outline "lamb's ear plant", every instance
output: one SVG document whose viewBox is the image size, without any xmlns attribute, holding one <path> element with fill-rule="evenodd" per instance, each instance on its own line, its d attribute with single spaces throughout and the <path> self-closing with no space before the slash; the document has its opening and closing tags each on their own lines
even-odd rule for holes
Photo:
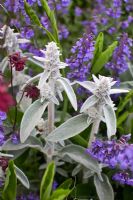
<svg viewBox="0 0 133 200">
<path fill-rule="evenodd" d="M 76 135 L 77 135 L 87 128 L 90 124 L 92 124 L 92 128 L 88 145 L 91 145 L 92 142 L 95 138 L 95 134 L 97 134 L 99 129 L 100 122 L 102 121 L 106 123 L 107 129 L 107 135 L 109 139 L 116 133 L 116 121 L 115 108 L 113 103 L 110 97 L 111 94 L 123 93 L 127 93 L 128 91 L 129 90 L 112 88 L 112 86 L 116 83 L 112 78 L 108 77 L 100 76 L 100 74 L 98 79 L 94 74 L 93 77 L 94 82 L 90 81 L 80 82 L 76 82 L 80 85 L 92 93 L 92 95 L 88 97 L 88 98 L 83 104 L 80 110 L 81 114 L 74 117 L 70 119 L 57 128 L 46 138 L 48 141 L 57 142 L 59 141 L 68 139 Z"/>
<path fill-rule="evenodd" d="M 76 96 L 69 80 L 61 76 L 60 69 L 61 69 L 65 68 L 66 64 L 60 61 L 60 53 L 59 49 L 56 44 L 57 43 L 51 42 L 46 47 L 46 51 L 41 51 L 45 54 L 45 58 L 41 57 L 34 57 L 43 63 L 44 67 L 44 72 L 38 75 L 27 82 L 24 87 L 28 84 L 37 79 L 39 79 L 38 84 L 37 86 L 40 91 L 40 99 L 39 99 L 32 104 L 31 105 L 26 111 L 23 117 L 20 128 L 20 139 L 22 143 L 25 142 L 28 137 L 31 133 L 32 131 L 38 123 L 43 114 L 47 107 L 48 107 L 48 123 L 49 133 L 51 133 L 54 128 L 54 121 L 55 105 L 59 105 L 59 102 L 57 98 L 59 98 L 62 102 L 63 98 L 62 93 L 65 89 L 65 91 L 71 103 L 75 110 L 77 110 L 77 103 Z M 30 121 L 29 125 L 26 121 Z"/>
</svg>

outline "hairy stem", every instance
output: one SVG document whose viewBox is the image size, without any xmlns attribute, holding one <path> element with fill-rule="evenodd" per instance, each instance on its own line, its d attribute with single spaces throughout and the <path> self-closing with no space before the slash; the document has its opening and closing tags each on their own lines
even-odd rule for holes
<svg viewBox="0 0 133 200">
<path fill-rule="evenodd" d="M 54 125 L 55 111 L 55 106 L 53 102 L 50 102 L 48 106 L 48 129 L 50 134 L 54 129 Z"/>
<path fill-rule="evenodd" d="M 93 123 L 91 131 L 89 140 L 88 147 L 90 147 L 92 143 L 95 139 L 96 135 L 98 132 L 101 120 L 101 119 L 97 117 Z M 100 117 L 101 115 L 102 109 L 101 105 L 97 105 L 97 110 Z"/>
<path fill-rule="evenodd" d="M 88 147 L 90 147 L 92 143 L 95 139 L 95 135 L 98 133 L 100 122 L 102 120 L 97 119 L 93 124 L 92 127 L 89 140 Z"/>
<path fill-rule="evenodd" d="M 55 114 L 55 106 L 53 102 L 50 102 L 48 106 L 48 128 L 50 134 L 54 129 Z M 53 92 L 54 94 L 55 92 L 55 82 L 51 77 L 49 80 L 49 84 L 51 88 L 51 89 Z"/>
</svg>

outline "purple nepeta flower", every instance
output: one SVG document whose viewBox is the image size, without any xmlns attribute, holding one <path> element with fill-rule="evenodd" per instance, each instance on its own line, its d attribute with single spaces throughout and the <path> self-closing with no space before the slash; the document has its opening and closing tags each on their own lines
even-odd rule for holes
<svg viewBox="0 0 133 200">
<path fill-rule="evenodd" d="M 71 0 L 56 0 L 58 1 L 52 0 L 48 0 L 49 7 L 53 10 L 55 9 L 56 10 L 64 14 L 67 14 L 68 12 L 68 8 L 71 2 Z"/>
<path fill-rule="evenodd" d="M 3 133 L 0 129 L 0 146 L 2 146 L 3 145 L 5 141 L 5 137 L 4 132 Z M 1 130 L 1 126 L 0 128 Z"/>
<path fill-rule="evenodd" d="M 15 133 L 14 132 L 11 136 L 12 143 L 15 144 L 19 144 L 20 142 L 19 134 Z"/>
<path fill-rule="evenodd" d="M 71 50 L 72 54 L 72 56 L 68 59 L 66 61 L 70 68 L 70 71 L 67 76 L 68 76 L 69 79 L 73 80 L 77 80 L 82 81 L 86 80 L 90 72 L 90 68 L 92 59 L 93 59 L 94 47 L 94 38 L 92 34 L 84 34 L 82 38 L 81 38 L 75 43 L 77 44 L 73 46 Z"/>
<path fill-rule="evenodd" d="M 21 35 L 23 38 L 30 39 L 34 36 L 34 32 L 31 28 L 25 27 L 21 29 Z"/>
<path fill-rule="evenodd" d="M 83 12 L 81 8 L 80 7 L 76 7 L 75 10 L 75 15 L 79 17 L 80 16 L 81 16 Z"/>
<path fill-rule="evenodd" d="M 119 172 L 115 174 L 112 178 L 113 180 L 117 181 L 121 184 L 126 184 L 132 186 L 133 186 L 133 176 L 131 179 L 131 175 L 127 172 L 122 172 L 124 171 L 120 172 Z"/>
<path fill-rule="evenodd" d="M 2 125 L 4 120 L 6 120 L 7 116 L 5 112 L 1 111 L 0 112 L 0 125 Z"/>
<path fill-rule="evenodd" d="M 60 40 L 65 39 L 68 37 L 69 33 L 68 29 L 67 28 L 65 25 L 60 25 L 59 28 L 59 38 Z"/>
<path fill-rule="evenodd" d="M 52 187 L 53 191 L 54 189 L 55 191 L 58 186 L 58 183 L 55 181 L 54 180 Z"/>
<path fill-rule="evenodd" d="M 113 54 L 112 60 L 106 64 L 106 68 L 113 70 L 116 74 L 117 75 L 118 75 L 124 72 L 128 69 L 128 60 L 132 59 L 131 58 L 131 53 L 130 48 L 132 45 L 132 41 L 125 32 L 120 39 L 119 45 L 115 50 Z"/>
<path fill-rule="evenodd" d="M 91 147 L 86 150 L 86 152 L 90 155 L 95 159 L 96 159 L 100 162 L 113 169 L 116 168 L 122 171 L 118 173 L 116 173 L 113 177 L 113 179 L 118 181 L 122 184 L 133 185 L 133 176 L 132 178 L 133 170 L 133 144 L 128 144 L 128 140 L 130 139 L 131 135 L 130 133 L 129 135 L 125 135 L 123 136 L 118 140 L 112 139 L 114 140 L 109 140 L 105 141 L 98 139 L 97 139 L 93 142 Z"/>
</svg>

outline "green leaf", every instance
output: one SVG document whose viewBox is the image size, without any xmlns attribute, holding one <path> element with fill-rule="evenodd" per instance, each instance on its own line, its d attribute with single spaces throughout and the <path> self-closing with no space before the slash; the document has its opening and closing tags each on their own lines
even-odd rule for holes
<svg viewBox="0 0 133 200">
<path fill-rule="evenodd" d="M 41 185 L 40 188 L 40 200 L 48 200 L 50 196 L 52 190 L 52 186 L 54 178 L 55 170 L 55 166 L 54 162 L 51 162 L 48 166 L 46 170 L 42 179 Z"/>
<path fill-rule="evenodd" d="M 100 176 L 101 170 L 101 169 L 97 161 L 93 159 L 90 155 L 86 153 L 86 149 L 80 146 L 76 145 L 67 145 L 66 147 L 62 148 L 62 150 L 60 152 L 62 156 L 68 156 L 75 161 L 81 164 L 87 168 L 90 169 L 95 172 Z"/>
<path fill-rule="evenodd" d="M 89 125 L 87 124 L 87 120 L 88 116 L 84 114 L 81 114 L 71 118 L 64 123 L 53 131 L 51 134 L 49 134 L 47 138 L 46 139 L 46 140 L 54 142 L 65 140 L 69 138 L 74 137 L 76 135 L 77 135 L 87 128 Z"/>
<path fill-rule="evenodd" d="M 93 64 L 91 65 L 93 65 L 100 54 L 101 52 L 102 54 L 103 46 L 104 38 L 104 34 L 101 32 L 100 32 L 96 40 L 94 54 Z"/>
<path fill-rule="evenodd" d="M 37 125 L 45 110 L 48 105 L 49 102 L 48 101 L 44 101 L 43 104 L 40 102 L 40 99 L 36 101 L 32 104 L 31 104 L 24 114 L 20 127 L 20 140 L 23 144 L 29 136 L 31 132 L 35 127 Z"/>
<path fill-rule="evenodd" d="M 63 200 L 70 194 L 71 190 L 65 189 L 58 189 L 54 191 L 49 199 L 50 200 Z"/>
<path fill-rule="evenodd" d="M 72 178 L 68 179 L 61 184 L 58 188 L 59 189 L 69 189 L 71 187 L 72 183 L 72 179 L 70 179 Z"/>
<path fill-rule="evenodd" d="M 24 0 L 24 4 L 25 10 L 31 21 L 35 23 L 33 24 L 35 24 L 41 28 L 43 28 L 46 32 L 48 36 L 51 41 L 55 41 L 55 40 L 52 34 L 43 26 L 42 25 L 38 17 L 32 8 L 26 1 L 27 0 Z"/>
<path fill-rule="evenodd" d="M 14 163 L 11 159 L 9 162 L 8 168 L 6 174 L 6 178 L 4 187 L 2 195 L 3 199 L 4 200 L 16 200 L 16 196 L 17 182 L 16 174 L 14 166 Z"/>
<path fill-rule="evenodd" d="M 129 112 L 127 111 L 125 112 L 124 113 L 119 116 L 121 117 L 118 117 L 117 122 L 117 127 L 119 127 L 126 119 L 127 121 L 128 115 L 129 117 Z"/>
<path fill-rule="evenodd" d="M 104 174 L 102 174 L 103 181 L 102 182 L 96 174 L 94 177 L 94 182 L 97 192 L 98 196 L 100 200 L 114 200 L 114 195 L 112 187 L 109 181 L 107 176 Z"/>
<path fill-rule="evenodd" d="M 117 110 L 117 113 L 121 112 L 130 101 L 133 96 L 133 90 L 129 92 L 124 99 L 121 100 Z"/>
<path fill-rule="evenodd" d="M 112 55 L 114 50 L 116 47 L 118 43 L 117 41 L 116 41 L 112 43 L 105 51 L 101 53 L 94 64 L 93 63 L 92 69 L 92 73 L 96 74 L 99 73 L 99 72 L 109 60 Z"/>
<path fill-rule="evenodd" d="M 32 8 L 26 1 L 27 0 L 24 0 L 24 4 L 25 10 L 27 14 L 31 20 L 32 21 L 37 25 L 40 27 L 42 26 L 39 19 L 36 14 Z"/>
<path fill-rule="evenodd" d="M 57 43 L 59 43 L 58 32 L 57 24 L 56 21 L 54 13 L 54 11 L 52 11 L 48 5 L 47 1 L 45 0 L 41 0 L 41 2 L 42 6 L 48 17 L 51 23 L 51 24 L 54 34 L 55 39 Z"/>
</svg>

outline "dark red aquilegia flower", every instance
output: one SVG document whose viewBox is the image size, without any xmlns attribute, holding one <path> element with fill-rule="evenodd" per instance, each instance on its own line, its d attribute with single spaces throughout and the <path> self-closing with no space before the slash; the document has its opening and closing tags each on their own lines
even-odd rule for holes
<svg viewBox="0 0 133 200">
<path fill-rule="evenodd" d="M 33 100 L 38 98 L 40 94 L 40 90 L 35 86 L 33 85 L 29 85 L 25 88 L 26 96 L 28 97 L 33 99 Z"/>
<path fill-rule="evenodd" d="M 22 71 L 24 69 L 27 58 L 25 57 L 21 57 L 20 52 L 17 52 L 9 56 L 9 61 L 11 65 L 11 67 L 15 67 L 15 70 L 18 71 Z"/>
<path fill-rule="evenodd" d="M 0 110 L 4 112 L 7 112 L 9 108 L 9 107 L 14 105 L 14 101 L 12 97 L 8 92 L 8 87 L 6 83 L 5 85 L 5 81 L 4 83 L 2 76 L 0 76 Z"/>
<path fill-rule="evenodd" d="M 2 167 L 2 170 L 5 171 L 8 166 L 9 159 L 4 157 L 0 157 L 0 167 Z"/>
</svg>

